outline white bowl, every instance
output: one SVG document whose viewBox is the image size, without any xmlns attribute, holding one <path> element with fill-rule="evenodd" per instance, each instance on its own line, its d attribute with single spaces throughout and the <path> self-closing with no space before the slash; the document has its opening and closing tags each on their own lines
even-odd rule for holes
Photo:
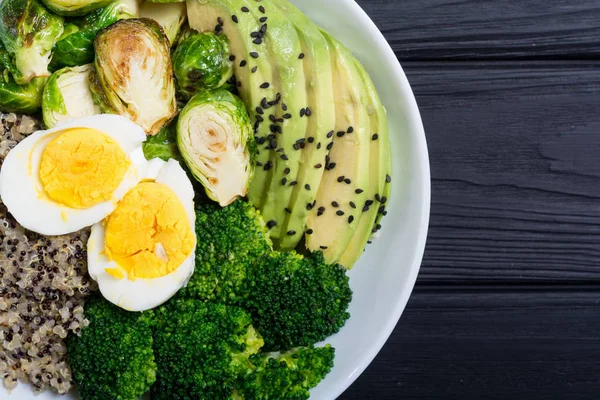
<svg viewBox="0 0 600 400">
<path fill-rule="evenodd" d="M 389 337 L 405 307 L 415 282 L 421 262 L 428 228 L 430 201 L 430 180 L 428 156 L 424 132 L 418 108 L 407 79 L 394 54 L 381 33 L 362 9 L 352 0 L 291 0 L 314 21 L 351 49 L 362 62 L 373 78 L 388 112 L 393 160 L 393 191 L 379 237 L 367 250 L 350 274 L 354 297 L 350 307 L 351 318 L 340 332 L 328 340 L 336 349 L 335 367 L 325 380 L 312 391 L 311 400 L 333 400 L 349 387 L 371 362 Z M 76 399 L 76 395 L 60 396 L 47 391 L 35 397 L 28 385 L 21 384 L 12 393 L 9 399 L 27 400 Z M 6 399 L 6 391 L 0 382 L 0 398 Z"/>
</svg>

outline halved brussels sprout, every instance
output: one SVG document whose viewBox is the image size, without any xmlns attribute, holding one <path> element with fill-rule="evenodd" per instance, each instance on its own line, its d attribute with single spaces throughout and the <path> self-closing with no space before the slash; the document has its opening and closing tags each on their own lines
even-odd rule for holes
<svg viewBox="0 0 600 400">
<path fill-rule="evenodd" d="M 233 63 L 230 59 L 229 43 L 224 35 L 219 35 L 209 32 L 203 33 L 192 33 L 178 45 L 173 55 L 173 65 L 179 91 L 183 98 L 187 99 L 202 90 L 220 88 L 233 76 Z"/>
<path fill-rule="evenodd" d="M 91 12 L 97 9 L 106 6 L 114 0 L 42 0 L 43 3 L 52 11 L 57 14 L 65 16 L 81 16 Z"/>
<path fill-rule="evenodd" d="M 171 45 L 175 43 L 182 25 L 185 23 L 187 16 L 185 3 L 172 3 L 166 4 L 154 3 L 146 0 L 140 7 L 140 17 L 153 19 L 161 25 Z"/>
<path fill-rule="evenodd" d="M 182 110 L 179 116 L 177 127 L 177 143 L 183 158 L 195 178 L 203 185 L 208 196 L 223 207 L 246 195 L 253 171 L 252 160 L 256 150 L 256 146 L 252 133 L 252 126 L 246 109 L 241 99 L 227 91 L 222 89 L 214 91 L 206 91 L 195 95 Z"/>
<path fill-rule="evenodd" d="M 69 24 L 65 25 L 65 31 L 69 32 L 64 34 L 54 47 L 52 60 L 50 66 L 54 70 L 67 66 L 74 66 L 87 64 L 92 62 L 94 58 L 94 53 L 93 42 L 99 31 L 107 27 L 120 19 L 132 18 L 137 17 L 138 9 L 136 0 L 121 0 L 114 2 L 103 8 L 94 11 L 87 15 L 76 24 Z"/>
<path fill-rule="evenodd" d="M 9 69 L 17 84 L 24 84 L 36 77 L 46 77 L 50 75 L 48 69 L 52 48 L 63 32 L 63 18 L 50 13 L 43 5 L 36 0 L 4 0 L 0 5 L 0 39 L 3 43 L 11 59 Z"/>
<path fill-rule="evenodd" d="M 144 18 L 121 20 L 101 31 L 94 41 L 95 57 L 94 63 L 95 73 L 91 77 L 93 95 L 104 112 L 115 113 L 125 116 L 144 128 L 149 135 L 157 134 L 163 126 L 177 114 L 177 106 L 175 96 L 175 88 L 168 40 L 159 25 L 153 20 Z"/>
<path fill-rule="evenodd" d="M 61 122 L 74 118 L 99 114 L 101 113 L 100 108 L 94 103 L 89 86 L 89 76 L 93 68 L 91 64 L 74 67 L 67 67 L 55 72 L 48 80 L 44 89 L 42 105 L 43 118 L 47 127 L 50 128 Z"/>
</svg>

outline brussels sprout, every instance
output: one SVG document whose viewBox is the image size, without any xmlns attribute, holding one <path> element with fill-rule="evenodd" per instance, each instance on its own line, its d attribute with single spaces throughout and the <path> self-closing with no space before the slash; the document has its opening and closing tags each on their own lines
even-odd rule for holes
<svg viewBox="0 0 600 400">
<path fill-rule="evenodd" d="M 177 133 L 176 128 L 177 124 L 177 120 L 173 120 L 169 124 L 162 128 L 157 135 L 148 137 L 146 141 L 143 144 L 143 149 L 146 159 L 150 160 L 154 158 L 159 158 L 165 161 L 167 161 L 172 158 L 177 160 L 181 160 L 181 155 L 177 146 Z"/>
<path fill-rule="evenodd" d="M 3 43 L 11 59 L 9 69 L 17 84 L 24 84 L 36 77 L 46 77 L 50 75 L 48 68 L 52 48 L 63 32 L 63 18 L 52 14 L 37 0 L 4 0 L 0 5 L 0 39 Z"/>
<path fill-rule="evenodd" d="M 157 134 L 163 126 L 171 120 L 177 113 L 174 81 L 168 41 L 161 28 L 153 19 L 127 19 L 119 21 L 100 32 L 94 41 L 95 55 L 94 63 L 96 74 L 91 76 L 93 95 L 104 112 L 122 114 L 144 128 L 149 135 Z"/>
<path fill-rule="evenodd" d="M 137 3 L 129 0 L 123 0 L 114 2 L 103 8 L 98 9 L 87 15 L 77 24 L 66 24 L 65 31 L 70 31 L 70 34 L 63 34 L 63 36 L 56 44 L 53 50 L 53 55 L 50 67 L 54 70 L 67 66 L 74 66 L 87 64 L 92 62 L 94 58 L 93 42 L 99 31 L 107 27 L 120 19 L 133 18 L 137 16 Z"/>
<path fill-rule="evenodd" d="M 33 78 L 29 83 L 22 85 L 18 85 L 13 79 L 6 69 L 0 77 L 0 111 L 5 113 L 9 112 L 30 114 L 36 112 L 40 109 L 42 101 L 42 92 L 47 78 Z"/>
<path fill-rule="evenodd" d="M 153 19 L 161 25 L 171 45 L 174 44 L 178 36 L 179 32 L 187 17 L 185 3 L 176 3 L 162 4 L 145 1 L 140 8 L 140 17 Z"/>
<path fill-rule="evenodd" d="M 229 44 L 225 36 L 207 32 L 191 34 L 180 43 L 173 54 L 173 65 L 179 91 L 183 98 L 188 98 L 202 90 L 220 88 L 233 76 L 233 64 L 230 58 Z"/>
<path fill-rule="evenodd" d="M 207 91 L 196 94 L 181 111 L 177 125 L 177 141 L 179 149 L 185 162 L 195 178 L 202 183 L 208 196 L 223 207 L 246 195 L 253 170 L 252 161 L 256 146 L 252 133 L 252 126 L 245 107 L 241 99 L 223 89 Z"/>
<path fill-rule="evenodd" d="M 81 16 L 89 13 L 97 9 L 106 6 L 114 0 L 42 0 L 43 3 L 52 11 L 57 14 L 65 16 Z"/>
<path fill-rule="evenodd" d="M 101 113 L 100 108 L 94 103 L 89 86 L 89 76 L 93 68 L 91 64 L 74 67 L 67 67 L 56 72 L 49 78 L 43 92 L 42 109 L 44 122 L 48 128 L 50 128 L 61 122 L 74 118 L 99 114 Z"/>
</svg>

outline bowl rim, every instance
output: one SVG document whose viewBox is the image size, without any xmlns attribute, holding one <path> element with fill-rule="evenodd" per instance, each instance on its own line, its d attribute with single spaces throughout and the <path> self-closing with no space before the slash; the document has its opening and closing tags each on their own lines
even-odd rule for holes
<svg viewBox="0 0 600 400">
<path fill-rule="evenodd" d="M 406 306 L 414 288 L 423 258 L 429 225 L 431 201 L 431 181 L 429 155 L 425 132 L 417 102 L 407 77 L 399 61 L 387 40 L 371 18 L 355 0 L 338 0 L 360 21 L 363 28 L 375 41 L 374 45 L 383 55 L 383 60 L 396 71 L 390 83 L 394 85 L 405 101 L 406 117 L 406 125 L 413 127 L 408 130 L 417 149 L 416 168 L 420 169 L 422 177 L 420 184 L 421 194 L 423 201 L 418 218 L 419 222 L 416 228 L 417 244 L 414 250 L 408 278 L 401 285 L 399 289 L 400 295 L 392 313 L 389 314 L 387 323 L 375 338 L 359 365 L 347 378 L 332 385 L 332 399 L 336 399 L 348 389 L 373 361 L 389 338 L 397 324 Z M 303 0 L 291 0 L 296 3 Z"/>
</svg>

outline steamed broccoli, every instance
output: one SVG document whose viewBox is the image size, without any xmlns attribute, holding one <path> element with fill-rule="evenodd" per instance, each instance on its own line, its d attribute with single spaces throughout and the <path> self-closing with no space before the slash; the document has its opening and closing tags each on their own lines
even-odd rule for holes
<svg viewBox="0 0 600 400">
<path fill-rule="evenodd" d="M 147 392 L 155 380 L 156 367 L 152 346 L 152 333 L 145 315 L 126 311 L 114 306 L 99 296 L 87 300 L 85 312 L 90 324 L 83 329 L 80 336 L 70 335 L 67 341 L 68 353 L 74 381 L 83 400 L 104 400 L 108 399 L 135 400 Z"/>
<path fill-rule="evenodd" d="M 309 253 L 305 256 L 290 252 L 273 252 L 252 263 L 248 271 L 249 295 L 243 306 L 251 313 L 254 325 L 264 338 L 266 351 L 285 350 L 298 346 L 310 346 L 339 331 L 349 317 L 348 308 L 352 295 L 345 269 L 337 264 L 331 265 L 326 263 L 321 252 Z"/>
<path fill-rule="evenodd" d="M 258 352 L 264 343 L 251 324 L 250 315 L 241 308 L 214 303 L 207 303 L 195 300 L 174 299 L 155 310 L 154 333 L 154 348 L 158 367 L 156 383 L 151 387 L 152 400 L 169 399 L 219 400 L 233 398 L 236 379 L 249 373 L 253 367 L 249 360 L 249 356 Z"/>
<path fill-rule="evenodd" d="M 195 273 L 181 295 L 205 300 L 210 299 L 218 299 L 230 303 L 234 302 L 238 299 L 245 297 L 247 264 L 271 251 L 272 242 L 269 237 L 266 225 L 259 213 L 251 204 L 242 200 L 238 200 L 225 208 L 212 204 L 201 205 L 198 209 L 196 215 L 196 231 L 197 235 L 196 260 Z"/>
<path fill-rule="evenodd" d="M 251 362 L 255 365 L 254 369 L 239 380 L 236 389 L 242 395 L 244 400 L 305 400 L 309 398 L 309 389 L 315 387 L 329 373 L 333 366 L 335 349 L 328 345 L 321 348 L 310 347 L 297 349 L 283 354 L 274 354 L 264 353 L 251 356 Z"/>
</svg>

